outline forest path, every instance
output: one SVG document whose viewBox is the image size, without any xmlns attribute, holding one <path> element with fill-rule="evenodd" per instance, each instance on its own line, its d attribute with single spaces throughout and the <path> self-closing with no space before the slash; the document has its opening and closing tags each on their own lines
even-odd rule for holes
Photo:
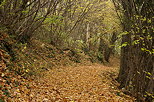
<svg viewBox="0 0 154 102">
<path fill-rule="evenodd" d="M 130 97 L 125 95 L 117 89 L 116 81 L 112 81 L 116 75 L 115 68 L 111 67 L 104 66 L 99 64 L 93 64 L 95 65 L 84 66 L 68 67 L 56 68 L 51 70 L 47 72 L 43 78 L 41 78 L 34 82 L 32 84 L 33 87 L 29 96 L 29 100 L 32 102 L 132 102 Z"/>
</svg>

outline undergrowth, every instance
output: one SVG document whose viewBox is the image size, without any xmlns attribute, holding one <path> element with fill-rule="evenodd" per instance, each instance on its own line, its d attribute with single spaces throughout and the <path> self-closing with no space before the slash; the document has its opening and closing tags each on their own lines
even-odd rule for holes
<svg viewBox="0 0 154 102">
<path fill-rule="evenodd" d="M 30 88 L 28 84 L 29 81 L 35 80 L 36 77 L 39 77 L 43 75 L 43 72 L 47 71 L 58 66 L 68 66 L 73 65 L 77 63 L 82 63 L 88 62 L 89 58 L 89 57 L 85 55 L 82 51 L 80 51 L 77 49 L 69 49 L 65 50 L 57 48 L 56 47 L 46 43 L 44 43 L 38 40 L 32 40 L 27 44 L 28 43 L 22 44 L 15 40 L 13 36 L 9 36 L 8 34 L 4 32 L 0 32 L 0 102 L 7 101 L 14 97 L 22 91 L 27 93 L 28 95 L 29 91 L 28 92 L 29 88 Z"/>
</svg>

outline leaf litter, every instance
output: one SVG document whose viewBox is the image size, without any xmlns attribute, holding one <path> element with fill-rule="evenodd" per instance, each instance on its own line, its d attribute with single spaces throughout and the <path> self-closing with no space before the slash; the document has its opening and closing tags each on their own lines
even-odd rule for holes
<svg viewBox="0 0 154 102">
<path fill-rule="evenodd" d="M 133 102 L 134 98 L 131 97 L 122 93 L 117 87 L 118 87 L 118 83 L 114 80 L 117 74 L 117 72 L 115 72 L 115 68 L 111 67 L 104 66 L 99 64 L 94 64 L 92 65 L 88 65 L 84 66 L 80 65 L 72 67 L 61 67 L 49 70 L 47 73 L 46 71 L 44 76 L 36 79 L 35 81 L 31 81 L 29 84 L 30 89 L 25 88 L 21 88 L 17 90 L 16 91 L 18 97 L 14 98 L 13 99 L 14 102 L 21 102 L 19 101 L 26 102 Z"/>
</svg>

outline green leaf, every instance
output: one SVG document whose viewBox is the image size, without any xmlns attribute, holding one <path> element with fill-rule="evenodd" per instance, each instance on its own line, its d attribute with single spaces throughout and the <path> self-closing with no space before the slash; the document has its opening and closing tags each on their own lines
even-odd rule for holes
<svg viewBox="0 0 154 102">
<path fill-rule="evenodd" d="M 28 10 L 24 10 L 26 11 L 22 11 L 22 13 L 26 13 L 25 14 L 29 12 Z"/>
<path fill-rule="evenodd" d="M 152 23 L 151 18 L 150 20 L 149 18 L 148 23 Z"/>
<path fill-rule="evenodd" d="M 133 41 L 132 45 L 135 45 L 140 43 L 139 40 L 134 40 L 136 41 Z"/>
<path fill-rule="evenodd" d="M 126 47 L 128 44 L 128 42 L 124 42 L 121 46 L 122 47 Z"/>
<path fill-rule="evenodd" d="M 6 102 L 2 99 L 0 99 L 0 102 Z"/>
<path fill-rule="evenodd" d="M 145 51 L 145 48 L 141 48 L 142 51 Z"/>
<path fill-rule="evenodd" d="M 122 33 L 118 35 L 118 37 L 122 37 L 121 36 L 129 34 L 129 32 L 125 31 L 126 32 L 122 32 Z"/>
</svg>

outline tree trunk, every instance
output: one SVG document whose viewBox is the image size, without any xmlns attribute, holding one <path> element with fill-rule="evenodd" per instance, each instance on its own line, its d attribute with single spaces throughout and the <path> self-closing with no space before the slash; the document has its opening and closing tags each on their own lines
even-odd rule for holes
<svg viewBox="0 0 154 102">
<path fill-rule="evenodd" d="M 137 102 L 142 102 L 146 101 L 144 100 L 145 98 L 147 102 L 151 102 L 153 97 L 154 97 L 154 78 L 153 80 L 154 74 L 154 62 L 153 64 L 154 56 L 153 52 L 154 46 L 154 37 L 153 33 L 154 17 L 153 19 L 154 12 L 154 8 L 153 4 L 154 4 L 153 0 L 144 0 L 140 1 L 132 0 L 128 0 L 122 1 L 124 0 L 119 0 L 124 10 L 123 29 L 129 33 L 127 34 L 122 36 L 122 45 L 127 42 L 127 46 L 123 46 L 121 50 L 121 61 L 120 70 L 118 78 L 118 80 L 120 83 L 120 87 L 130 91 L 130 93 L 137 98 Z"/>
</svg>

